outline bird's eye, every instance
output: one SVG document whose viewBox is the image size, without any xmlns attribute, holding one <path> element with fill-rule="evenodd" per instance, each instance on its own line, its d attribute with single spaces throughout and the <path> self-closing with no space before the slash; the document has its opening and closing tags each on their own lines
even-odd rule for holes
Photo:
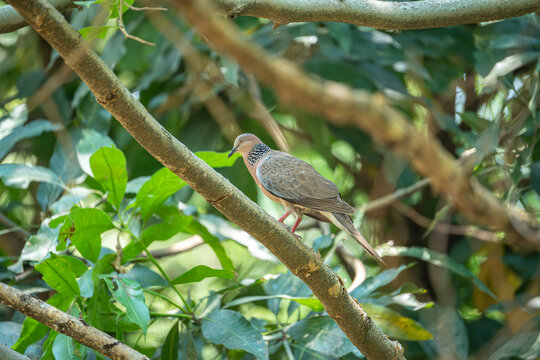
<svg viewBox="0 0 540 360">
<path fill-rule="evenodd" d="M 245 141 L 242 139 L 240 139 L 239 142 L 242 143 Z"/>
</svg>

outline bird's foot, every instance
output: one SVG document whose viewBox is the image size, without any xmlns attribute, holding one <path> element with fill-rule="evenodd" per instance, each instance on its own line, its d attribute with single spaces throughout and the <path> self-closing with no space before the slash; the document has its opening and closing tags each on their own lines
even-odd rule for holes
<svg viewBox="0 0 540 360">
<path fill-rule="evenodd" d="M 291 233 L 298 239 L 300 240 L 303 238 L 301 236 L 295 233 Z"/>
<path fill-rule="evenodd" d="M 286 224 L 282 222 L 279 222 L 289 231 L 291 231 L 291 227 Z"/>
</svg>

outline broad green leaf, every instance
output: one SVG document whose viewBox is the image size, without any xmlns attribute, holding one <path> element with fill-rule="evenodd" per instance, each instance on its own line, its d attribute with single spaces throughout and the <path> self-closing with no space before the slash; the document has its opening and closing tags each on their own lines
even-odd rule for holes
<svg viewBox="0 0 540 360">
<path fill-rule="evenodd" d="M 311 296 L 312 292 L 305 283 L 295 276 L 289 271 L 264 283 L 263 286 L 266 294 L 271 295 L 275 295 L 286 294 L 293 297 L 302 298 Z M 268 300 L 268 308 L 276 314 L 279 314 L 281 299 L 277 298 Z M 290 316 L 297 308 L 298 304 L 295 302 L 290 302 L 288 306 L 288 312 Z"/>
<path fill-rule="evenodd" d="M 359 353 L 354 346 L 335 322 L 329 316 L 318 316 L 309 318 L 299 321 L 290 328 L 286 333 L 300 344 L 309 349 L 323 354 L 334 359 L 342 357 L 352 352 Z"/>
<path fill-rule="evenodd" d="M 179 276 L 172 281 L 173 284 L 183 284 L 187 283 L 198 282 L 206 278 L 211 277 L 215 277 L 225 279 L 233 279 L 235 274 L 231 269 L 214 269 L 204 265 L 198 265 Z"/>
<path fill-rule="evenodd" d="M 59 293 L 68 296 L 76 296 L 80 295 L 79 287 L 74 273 L 70 266 L 70 263 L 65 259 L 51 253 L 51 257 L 47 259 L 43 262 L 35 266 L 35 269 L 39 271 L 43 275 L 43 279 L 45 282 Z"/>
<path fill-rule="evenodd" d="M 25 103 L 23 103 L 14 107 L 10 112 L 8 116 L 0 118 L 1 125 L 0 128 L 0 140 L 6 137 L 14 131 L 18 127 L 23 125 L 27 121 L 28 117 L 28 111 L 27 107 Z"/>
<path fill-rule="evenodd" d="M 201 328 L 203 336 L 214 344 L 223 345 L 229 349 L 239 349 L 251 353 L 259 359 L 269 359 L 267 346 L 260 332 L 246 319 L 240 313 L 230 310 L 223 309 L 212 312 L 201 321 Z"/>
<path fill-rule="evenodd" d="M 444 267 L 456 274 L 469 279 L 481 290 L 495 299 L 497 298 L 495 294 L 478 278 L 468 269 L 463 265 L 455 261 L 446 255 L 425 248 L 417 247 L 409 247 L 411 248 L 396 246 L 379 246 L 381 256 L 407 256 L 417 258 L 438 266 Z"/>
<path fill-rule="evenodd" d="M 125 192 L 127 193 L 131 193 L 135 194 L 139 192 L 144 183 L 146 183 L 152 177 L 148 176 L 143 176 L 131 180 L 127 183 Z"/>
<path fill-rule="evenodd" d="M 164 241 L 169 239 L 180 232 L 192 221 L 192 217 L 184 215 L 175 209 L 175 211 L 168 216 L 164 217 L 164 221 L 147 227 L 143 232 L 141 238 L 145 245 L 148 246 L 155 241 Z M 144 249 L 142 245 L 139 241 L 132 241 L 124 248 L 123 255 L 123 261 L 125 262 L 130 260 L 142 252 Z"/>
<path fill-rule="evenodd" d="M 160 286 L 165 287 L 169 284 L 162 276 L 151 269 L 145 266 L 137 264 L 133 266 L 129 272 L 123 275 L 124 278 L 131 279 L 136 281 L 144 288 L 148 288 L 154 286 Z"/>
<path fill-rule="evenodd" d="M 210 246 L 216 255 L 221 265 L 224 269 L 228 269 L 233 270 L 234 268 L 232 261 L 226 253 L 224 248 L 219 241 L 217 237 L 213 236 L 203 225 L 196 221 L 192 221 L 185 227 L 184 231 L 188 233 L 195 234 L 201 236 L 206 244 Z"/>
<path fill-rule="evenodd" d="M 75 344 L 72 338 L 66 335 L 62 334 L 58 334 L 55 339 L 52 348 L 52 352 L 54 356 L 55 360 L 63 360 L 82 359 L 78 356 Z"/>
<path fill-rule="evenodd" d="M 324 311 L 324 308 L 321 302 L 317 299 L 313 297 L 294 297 L 284 294 L 276 294 L 278 295 L 254 296 L 249 296 L 236 299 L 227 303 L 224 307 L 228 308 L 243 304 L 248 303 L 273 299 L 282 299 L 295 301 L 299 304 L 304 305 L 308 307 L 317 312 Z"/>
<path fill-rule="evenodd" d="M 519 333 L 509 338 L 498 350 L 491 354 L 488 360 L 500 360 L 512 358 L 525 359 L 537 359 L 540 355 L 540 334 L 537 330 L 532 332 Z"/>
<path fill-rule="evenodd" d="M 15 144 L 21 140 L 30 138 L 38 136 L 44 132 L 55 131 L 59 130 L 62 126 L 58 124 L 53 124 L 46 120 L 40 120 L 34 120 L 23 126 L 20 126 L 13 129 L 12 132 L 0 140 L 0 160 L 2 160 L 5 156 L 12 148 Z"/>
<path fill-rule="evenodd" d="M 126 167 L 126 160 L 124 154 L 118 149 L 114 147 L 103 147 L 91 156 L 90 161 L 90 166 L 95 180 L 98 181 L 105 191 L 108 192 L 108 200 L 118 209 L 124 196 L 128 177 Z"/>
<path fill-rule="evenodd" d="M 51 330 L 45 325 L 31 318 L 25 317 L 23 324 L 21 334 L 19 338 L 12 348 L 19 353 L 24 353 L 27 347 L 41 339 Z M 73 301 L 73 296 L 67 296 L 57 293 L 46 301 L 49 305 L 53 306 L 65 312 Z"/>
<path fill-rule="evenodd" d="M 142 287 L 135 281 L 130 279 L 119 277 L 104 277 L 106 284 L 116 300 L 125 307 L 127 316 L 131 321 L 139 326 L 143 331 L 146 334 L 150 319 L 149 311 L 147 305 L 146 305 Z"/>
<path fill-rule="evenodd" d="M 393 310 L 386 307 L 367 303 L 361 303 L 362 307 L 375 323 L 383 332 L 392 337 L 403 340 L 416 341 L 429 340 L 434 337 L 418 323 L 412 319 L 401 315 Z"/>
<path fill-rule="evenodd" d="M 88 266 L 82 261 L 81 260 L 70 255 L 62 255 L 59 257 L 66 261 L 69 263 L 70 267 L 74 274 L 77 278 L 81 277 L 88 269 Z"/>
<path fill-rule="evenodd" d="M 162 168 L 155 173 L 146 183 L 145 182 L 136 196 L 136 203 L 141 209 L 141 213 L 145 221 L 149 219 L 158 206 L 160 206 L 167 198 L 175 193 L 185 185 L 185 182 L 183 181 L 176 175 L 166 168 Z"/>
<path fill-rule="evenodd" d="M 211 167 L 214 168 L 229 167 L 233 166 L 236 161 L 241 155 L 239 154 L 234 154 L 228 159 L 228 152 L 199 151 L 199 152 L 194 153 Z"/>
<path fill-rule="evenodd" d="M 70 214 L 70 219 L 74 227 L 74 231 L 70 238 L 72 242 L 83 257 L 92 261 L 92 262 L 96 262 L 99 256 L 101 249 L 101 234 L 106 231 L 114 227 L 112 220 L 108 214 L 97 208 L 73 208 Z"/>
<path fill-rule="evenodd" d="M 66 186 L 62 179 L 52 171 L 44 167 L 38 166 L 32 166 L 21 164 L 0 164 L 0 178 L 6 186 L 21 189 L 27 189 L 31 181 L 32 182 L 43 182 L 53 184 L 65 188 Z"/>
<path fill-rule="evenodd" d="M 176 321 L 171 328 L 168 334 L 162 347 L 161 356 L 161 360 L 178 360 L 178 354 L 179 332 L 179 325 Z"/>
<path fill-rule="evenodd" d="M 357 300 L 362 301 L 377 289 L 388 284 L 394 280 L 401 272 L 415 265 L 415 263 L 411 263 L 407 265 L 402 265 L 397 268 L 386 270 L 373 277 L 368 278 L 357 288 L 351 292 L 351 296 L 355 297 Z"/>
</svg>

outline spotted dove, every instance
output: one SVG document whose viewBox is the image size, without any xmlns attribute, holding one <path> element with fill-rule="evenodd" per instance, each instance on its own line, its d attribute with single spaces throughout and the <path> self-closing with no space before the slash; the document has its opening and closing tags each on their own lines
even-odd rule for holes
<svg viewBox="0 0 540 360">
<path fill-rule="evenodd" d="M 282 222 L 292 213 L 296 215 L 296 220 L 291 230 L 293 234 L 304 214 L 320 221 L 332 223 L 355 239 L 364 249 L 380 263 L 384 264 L 383 260 L 375 251 L 354 226 L 350 215 L 355 209 L 343 200 L 336 185 L 322 176 L 308 163 L 289 154 L 271 149 L 256 136 L 252 134 L 242 134 L 236 138 L 233 149 L 229 152 L 229 157 L 237 152 L 241 154 L 247 168 L 257 184 L 265 195 L 272 200 L 282 204 L 287 212 L 277 221 Z"/>
</svg>

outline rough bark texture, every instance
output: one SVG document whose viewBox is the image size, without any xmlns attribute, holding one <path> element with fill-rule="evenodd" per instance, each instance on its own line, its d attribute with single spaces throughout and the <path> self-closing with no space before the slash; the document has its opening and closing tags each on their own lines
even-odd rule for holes
<svg viewBox="0 0 540 360">
<path fill-rule="evenodd" d="M 25 294 L 19 290 L 0 282 L 0 303 L 17 310 L 29 317 L 38 321 L 60 333 L 70 336 L 78 342 L 91 348 L 111 359 L 140 360 L 149 360 L 149 358 L 143 355 L 109 335 L 50 305 L 30 295 Z"/>
<path fill-rule="evenodd" d="M 293 22 L 319 22 L 323 21 L 340 22 L 391 30 L 405 30 L 431 28 L 467 24 L 498 20 L 519 16 L 540 10 L 539 0 L 432 0 L 400 2 L 395 1 L 363 0 L 210 0 L 221 12 L 230 17 L 243 15 L 270 19 L 277 24 L 285 24 Z"/>
<path fill-rule="evenodd" d="M 400 113 L 389 106 L 383 96 L 378 94 L 374 95 L 362 90 L 354 90 L 345 85 L 329 81 L 320 81 L 306 75 L 298 66 L 282 58 L 272 56 L 259 47 L 245 40 L 236 28 L 228 21 L 213 15 L 208 0 L 177 0 L 175 3 L 179 10 L 179 14 L 187 18 L 208 41 L 217 49 L 237 61 L 244 70 L 252 73 L 263 82 L 273 86 L 279 99 L 286 103 L 292 104 L 325 116 L 331 122 L 340 126 L 356 126 L 367 132 L 380 143 L 407 158 L 411 164 L 418 172 L 431 179 L 432 187 L 437 191 L 445 195 L 453 204 L 471 220 L 477 223 L 506 231 L 506 242 L 528 250 L 540 248 L 540 227 L 537 222 L 512 208 L 507 208 L 492 194 L 467 173 L 456 159 L 435 139 L 419 131 Z"/>
<path fill-rule="evenodd" d="M 524 15 L 540 10 L 540 3 L 536 0 L 501 0 L 497 1 L 489 0 L 432 0 L 401 2 L 393 1 L 365 0 L 337 0 L 333 1 L 323 0 L 210 0 L 225 15 L 230 17 L 241 16 L 252 16 L 270 19 L 279 25 L 294 22 L 324 22 L 328 21 L 348 23 L 381 29 L 402 30 L 432 28 L 492 21 Z M 20 15 L 10 6 L 0 7 L 0 34 L 12 31 L 28 25 Z M 60 10 L 72 6 L 74 0 L 49 0 Z"/>
<path fill-rule="evenodd" d="M 371 320 L 358 304 L 348 293 L 340 280 L 314 251 L 305 245 L 224 178 L 196 156 L 162 127 L 130 93 L 106 65 L 85 43 L 81 37 L 49 3 L 43 0 L 28 0 L 24 1 L 8 0 L 41 36 L 55 48 L 65 61 L 81 78 L 95 95 L 97 101 L 115 117 L 148 152 L 180 177 L 222 213 L 262 243 L 280 259 L 291 271 L 305 282 L 324 306 L 328 313 L 363 354 L 370 359 L 404 359 L 403 350 L 400 344 L 389 339 L 373 324 Z"/>
</svg>

